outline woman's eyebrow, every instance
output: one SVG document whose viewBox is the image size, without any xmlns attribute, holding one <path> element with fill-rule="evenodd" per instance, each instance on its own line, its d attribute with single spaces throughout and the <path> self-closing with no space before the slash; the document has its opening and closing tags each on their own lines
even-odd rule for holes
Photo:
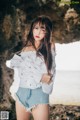
<svg viewBox="0 0 80 120">
<path fill-rule="evenodd" d="M 38 27 L 45 30 L 46 29 L 45 26 L 36 24 L 34 27 Z"/>
<path fill-rule="evenodd" d="M 43 26 L 39 27 L 42 29 L 45 29 L 45 27 Z"/>
</svg>

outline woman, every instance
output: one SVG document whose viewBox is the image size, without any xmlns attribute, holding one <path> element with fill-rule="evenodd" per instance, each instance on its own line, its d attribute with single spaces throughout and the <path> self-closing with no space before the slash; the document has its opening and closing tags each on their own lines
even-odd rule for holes
<svg viewBox="0 0 80 120">
<path fill-rule="evenodd" d="M 11 63 L 10 64 L 10 68 L 14 69 L 14 81 L 11 87 L 10 86 L 10 91 L 12 95 L 15 100 L 16 106 L 16 110 L 17 120 L 29 120 L 30 116 L 30 112 L 33 116 L 34 120 L 49 120 L 49 94 L 51 94 L 53 87 L 54 80 L 55 74 L 55 49 L 54 44 L 52 45 L 51 41 L 52 27 L 52 23 L 49 17 L 45 16 L 39 16 L 32 21 L 31 27 L 29 33 L 27 37 L 27 41 L 25 46 L 21 51 L 19 54 L 15 54 L 11 60 L 7 62 Z M 16 90 L 15 88 L 16 86 Z"/>
</svg>

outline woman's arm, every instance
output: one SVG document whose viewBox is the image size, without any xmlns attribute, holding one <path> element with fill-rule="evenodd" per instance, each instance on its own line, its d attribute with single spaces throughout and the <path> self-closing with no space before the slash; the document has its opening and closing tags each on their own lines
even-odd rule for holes
<svg viewBox="0 0 80 120">
<path fill-rule="evenodd" d="M 22 61 L 23 61 L 21 57 L 16 54 L 15 54 L 11 60 L 7 60 L 6 62 L 6 66 L 12 69 L 15 67 L 19 67 Z"/>
<path fill-rule="evenodd" d="M 51 74 L 47 75 L 49 74 L 45 73 L 42 75 L 41 82 L 44 83 L 50 84 L 52 81 L 52 79 L 53 75 Z"/>
</svg>

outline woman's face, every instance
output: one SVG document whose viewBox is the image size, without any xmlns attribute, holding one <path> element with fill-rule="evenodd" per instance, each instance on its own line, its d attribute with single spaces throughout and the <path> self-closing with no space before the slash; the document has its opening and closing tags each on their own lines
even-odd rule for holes
<svg viewBox="0 0 80 120">
<path fill-rule="evenodd" d="M 38 23 L 34 26 L 33 31 L 33 36 L 35 40 L 35 41 L 40 42 L 45 36 L 46 32 L 45 27 L 40 27 L 42 26 Z"/>
</svg>

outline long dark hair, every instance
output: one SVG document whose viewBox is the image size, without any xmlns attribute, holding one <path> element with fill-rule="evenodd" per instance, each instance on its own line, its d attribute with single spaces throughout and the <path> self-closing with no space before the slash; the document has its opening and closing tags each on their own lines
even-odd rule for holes
<svg viewBox="0 0 80 120">
<path fill-rule="evenodd" d="M 32 45 L 35 49 L 37 53 L 37 55 L 41 55 L 38 53 L 41 53 L 44 57 L 44 58 L 47 68 L 48 74 L 52 67 L 52 61 L 51 46 L 51 37 L 52 27 L 52 23 L 49 17 L 45 16 L 40 16 L 36 18 L 32 21 L 32 22 L 29 33 L 27 37 L 26 45 L 24 46 Z M 41 40 L 41 43 L 38 49 L 36 49 L 35 45 L 35 41 L 33 37 L 33 31 L 34 27 L 38 22 L 41 26 L 45 26 L 46 33 L 45 38 L 42 39 L 44 40 Z"/>
</svg>

